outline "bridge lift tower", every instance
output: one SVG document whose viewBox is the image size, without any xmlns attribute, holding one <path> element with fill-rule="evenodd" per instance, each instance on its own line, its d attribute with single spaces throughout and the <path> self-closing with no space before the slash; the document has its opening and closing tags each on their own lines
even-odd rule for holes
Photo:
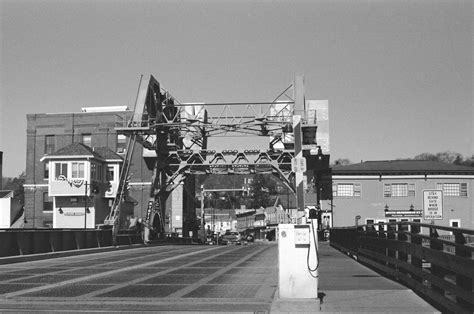
<svg viewBox="0 0 474 314">
<path fill-rule="evenodd" d="M 120 211 L 127 189 L 130 165 L 134 146 L 138 142 L 144 147 L 155 152 L 156 156 L 147 213 L 144 219 L 145 231 L 145 241 L 151 240 L 152 234 L 163 235 L 166 199 L 175 188 L 192 174 L 251 174 L 258 173 L 275 175 L 295 194 L 299 211 L 305 211 L 303 182 L 307 164 L 309 168 L 319 167 L 323 160 L 328 161 L 328 155 L 323 155 L 316 141 L 316 109 L 306 108 L 304 80 L 303 75 L 296 75 L 294 81 L 271 102 L 239 103 L 181 103 L 167 91 L 163 89 L 152 75 L 147 79 L 141 78 L 135 106 L 133 112 L 123 117 L 116 126 L 117 133 L 126 135 L 128 139 L 126 154 L 122 168 L 117 195 L 103 225 L 113 226 L 114 236 L 118 233 Z M 269 137 L 269 148 L 265 150 L 209 150 L 207 144 L 210 136 L 227 136 L 236 134 Z M 222 111 L 217 116 L 210 116 L 207 109 L 217 105 Z"/>
</svg>

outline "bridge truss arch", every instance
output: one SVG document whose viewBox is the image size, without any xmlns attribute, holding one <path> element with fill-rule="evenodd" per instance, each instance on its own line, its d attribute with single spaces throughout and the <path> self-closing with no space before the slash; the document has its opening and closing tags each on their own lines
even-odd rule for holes
<svg viewBox="0 0 474 314">
<path fill-rule="evenodd" d="M 127 135 L 131 151 L 137 141 L 154 156 L 152 185 L 150 192 L 149 209 L 144 223 L 147 228 L 156 229 L 156 219 L 160 220 L 161 229 L 164 225 L 165 204 L 170 193 L 189 176 L 195 174 L 272 174 L 283 182 L 296 195 L 298 210 L 304 210 L 303 169 L 294 166 L 302 159 L 311 155 L 320 156 L 321 152 L 316 142 L 316 111 L 305 108 L 304 79 L 302 75 L 295 76 L 295 80 L 272 101 L 266 102 L 181 103 L 166 90 L 162 88 L 158 81 L 150 74 L 149 78 L 141 78 L 133 112 L 118 117 L 115 128 L 117 133 Z M 208 149 L 209 137 L 236 135 L 244 136 L 263 136 L 269 139 L 269 149 L 219 150 Z M 131 152 L 126 153 L 117 196 L 106 222 L 117 227 L 120 205 L 126 191 Z M 220 109 L 219 114 L 209 115 L 216 109 Z M 156 230 L 160 234 L 164 230 Z"/>
</svg>

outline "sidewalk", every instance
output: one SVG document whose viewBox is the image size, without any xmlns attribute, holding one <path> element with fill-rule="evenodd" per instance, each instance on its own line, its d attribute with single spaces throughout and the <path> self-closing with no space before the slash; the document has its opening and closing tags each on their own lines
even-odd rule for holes
<svg viewBox="0 0 474 314">
<path fill-rule="evenodd" d="M 296 300 L 288 301 L 275 299 L 272 305 L 271 313 L 286 313 L 303 312 L 307 313 L 322 312 L 348 312 L 365 313 L 369 312 L 386 313 L 428 313 L 439 312 L 411 290 L 400 284 L 386 278 L 366 267 L 339 251 L 329 246 L 329 242 L 319 242 L 320 265 L 319 272 L 319 286 L 318 290 L 319 300 Z"/>
</svg>

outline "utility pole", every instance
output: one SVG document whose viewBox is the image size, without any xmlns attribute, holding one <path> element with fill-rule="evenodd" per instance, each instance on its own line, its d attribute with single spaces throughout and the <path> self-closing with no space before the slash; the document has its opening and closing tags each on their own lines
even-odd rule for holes
<svg viewBox="0 0 474 314">
<path fill-rule="evenodd" d="M 87 229 L 87 198 L 87 193 L 88 183 L 89 182 L 85 181 L 85 186 L 84 203 L 84 229 Z"/>
</svg>

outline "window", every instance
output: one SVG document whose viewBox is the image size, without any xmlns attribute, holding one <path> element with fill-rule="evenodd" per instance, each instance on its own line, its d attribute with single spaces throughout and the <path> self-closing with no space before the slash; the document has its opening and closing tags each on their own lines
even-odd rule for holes
<svg viewBox="0 0 474 314">
<path fill-rule="evenodd" d="M 71 178 L 76 178 L 83 179 L 84 177 L 84 170 L 85 164 L 82 162 L 72 162 L 71 167 Z"/>
<path fill-rule="evenodd" d="M 393 183 L 391 184 L 384 184 L 384 197 L 414 197 L 415 195 L 415 184 L 401 183 Z"/>
<path fill-rule="evenodd" d="M 397 221 L 397 219 L 388 219 L 388 223 L 389 223 L 387 226 L 387 230 L 390 231 L 396 230 L 396 228 L 397 228 L 395 224 Z"/>
<path fill-rule="evenodd" d="M 359 184 L 345 183 L 340 183 L 338 184 L 334 184 L 333 187 L 333 196 L 336 197 L 361 197 L 361 185 Z"/>
<path fill-rule="evenodd" d="M 459 219 L 450 219 L 449 222 L 450 227 L 461 228 L 461 220 Z M 450 233 L 453 234 L 453 232 Z"/>
<path fill-rule="evenodd" d="M 437 183 L 435 188 L 443 191 L 443 196 L 462 197 L 467 197 L 467 183 Z"/>
<path fill-rule="evenodd" d="M 50 198 L 48 192 L 43 192 L 43 212 L 52 212 L 53 210 L 53 200 L 51 196 Z"/>
<path fill-rule="evenodd" d="M 409 226 L 407 224 L 403 224 L 402 226 L 401 224 L 401 230 L 403 231 L 407 231 L 409 230 Z M 403 222 L 409 222 L 409 219 L 402 218 L 400 221 Z"/>
<path fill-rule="evenodd" d="M 367 231 L 372 230 L 373 230 L 375 229 L 374 222 L 375 224 L 375 220 L 370 218 L 366 218 L 368 219 L 365 219 L 365 224 L 367 225 L 367 229 L 366 229 Z"/>
<path fill-rule="evenodd" d="M 91 174 L 92 180 L 102 181 L 103 179 L 103 167 L 101 164 L 97 163 L 91 163 Z"/>
<path fill-rule="evenodd" d="M 54 153 L 55 149 L 55 136 L 53 135 L 46 135 L 45 138 L 45 154 L 50 154 Z"/>
<path fill-rule="evenodd" d="M 91 147 L 92 142 L 92 138 L 91 134 L 82 134 L 82 143 L 87 146 Z"/>
<path fill-rule="evenodd" d="M 45 180 L 49 179 L 49 162 L 46 162 L 44 165 L 44 178 Z"/>
<path fill-rule="evenodd" d="M 116 148 L 117 153 L 125 153 L 126 151 L 126 136 L 122 134 L 117 134 L 117 141 Z"/>
<path fill-rule="evenodd" d="M 59 163 L 55 163 L 55 180 L 61 180 L 68 177 L 68 165 L 69 164 L 65 163 L 57 162 Z"/>
<path fill-rule="evenodd" d="M 376 219 L 376 225 L 375 225 L 377 230 L 380 231 L 386 231 L 386 224 L 385 226 L 386 220 L 384 219 Z"/>
<path fill-rule="evenodd" d="M 452 227 L 460 228 L 461 227 L 461 223 L 460 219 L 450 219 L 449 221 L 449 225 Z"/>
<path fill-rule="evenodd" d="M 96 179 L 97 173 L 97 164 L 93 162 L 91 164 L 91 179 L 94 180 Z"/>
<path fill-rule="evenodd" d="M 107 167 L 106 181 L 114 181 L 114 175 L 115 171 L 114 166 L 110 165 L 108 166 Z"/>
<path fill-rule="evenodd" d="M 97 169 L 97 180 L 102 181 L 103 181 L 103 168 L 102 164 L 98 164 Z"/>
</svg>

